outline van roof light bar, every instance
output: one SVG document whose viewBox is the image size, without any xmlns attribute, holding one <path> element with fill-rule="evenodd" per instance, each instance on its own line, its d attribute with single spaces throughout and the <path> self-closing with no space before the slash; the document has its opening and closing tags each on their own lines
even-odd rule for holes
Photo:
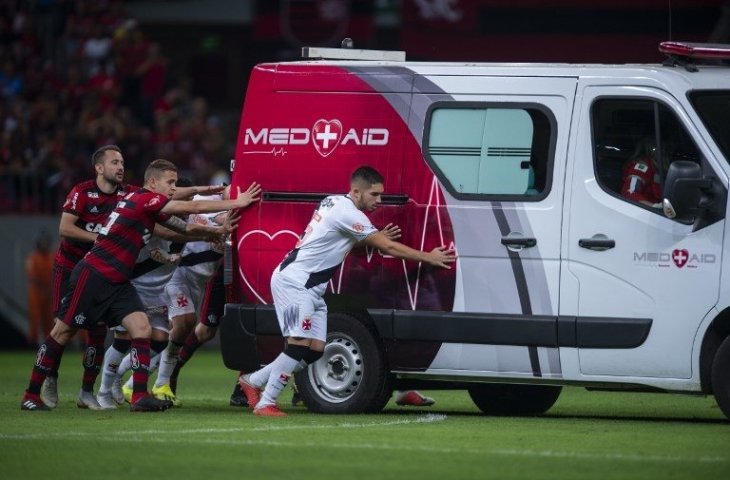
<svg viewBox="0 0 730 480">
<path fill-rule="evenodd" d="M 691 42 L 661 42 L 658 50 L 669 58 L 663 63 L 668 66 L 679 65 L 683 66 L 689 71 L 698 71 L 694 64 L 709 60 L 725 62 L 730 61 L 730 44 L 693 43 Z"/>
<path fill-rule="evenodd" d="M 402 62 L 406 60 L 406 55 L 405 51 L 370 50 L 363 49 L 343 48 L 302 47 L 302 58 L 309 59 L 355 60 L 376 61 L 385 61 Z"/>
</svg>

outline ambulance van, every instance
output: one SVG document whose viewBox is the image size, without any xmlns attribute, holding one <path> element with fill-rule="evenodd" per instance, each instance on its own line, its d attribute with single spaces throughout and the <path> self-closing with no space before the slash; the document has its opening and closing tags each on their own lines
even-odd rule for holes
<svg viewBox="0 0 730 480">
<path fill-rule="evenodd" d="M 327 195 L 348 193 L 350 174 L 360 165 L 369 164 L 385 176 L 383 204 L 369 216 L 378 229 L 392 222 L 402 228 L 402 243 L 424 251 L 442 245 L 455 248 L 459 260 L 448 270 L 394 258 L 366 248 L 353 249 L 329 281 L 326 298 L 329 310 L 327 346 L 323 358 L 295 376 L 299 391 L 310 411 L 333 413 L 381 411 L 396 388 L 465 388 L 482 412 L 497 415 L 532 415 L 546 412 L 557 400 L 564 384 L 611 390 L 632 390 L 714 395 L 723 413 L 730 417 L 730 267 L 727 196 L 730 162 L 730 45 L 687 44 L 662 43 L 667 62 L 653 65 L 490 64 L 408 62 L 403 52 L 304 48 L 302 61 L 257 65 L 250 76 L 232 168 L 232 184 L 244 189 L 254 180 L 265 189 L 260 202 L 244 211 L 231 245 L 229 298 L 221 331 L 223 360 L 230 369 L 252 371 L 271 361 L 284 348 L 268 285 L 274 268 L 294 246 L 319 203 Z"/>
</svg>

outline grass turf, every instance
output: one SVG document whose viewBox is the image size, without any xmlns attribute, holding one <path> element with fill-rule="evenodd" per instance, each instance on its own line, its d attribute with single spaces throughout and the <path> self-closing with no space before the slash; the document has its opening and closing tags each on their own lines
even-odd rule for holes
<svg viewBox="0 0 730 480">
<path fill-rule="evenodd" d="M 34 359 L 34 352 L 0 353 L 0 476 L 4 479 L 25 479 L 146 478 L 327 479 L 420 479 L 476 478 L 515 479 L 538 478 L 575 479 L 724 479 L 730 467 L 730 426 L 711 398 L 674 395 L 592 392 L 579 388 L 565 388 L 556 405 L 542 418 L 497 418 L 481 415 L 464 391 L 428 391 L 438 402 L 430 408 L 397 407 L 392 400 L 381 414 L 341 416 L 316 415 L 289 404 L 289 391 L 281 399 L 288 418 L 256 418 L 247 410 L 227 406 L 235 375 L 224 367 L 217 351 L 201 350 L 182 371 L 178 391 L 184 406 L 162 413 L 130 413 L 126 407 L 104 412 L 81 410 L 74 405 L 81 378 L 80 353 L 67 352 L 60 371 L 60 406 L 52 412 L 20 412 L 19 405 Z"/>
</svg>

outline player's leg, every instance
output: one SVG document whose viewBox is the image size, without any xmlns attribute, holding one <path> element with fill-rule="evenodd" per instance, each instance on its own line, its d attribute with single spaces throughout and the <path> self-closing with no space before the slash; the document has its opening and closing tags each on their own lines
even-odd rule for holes
<svg viewBox="0 0 730 480">
<path fill-rule="evenodd" d="M 51 320 L 51 331 L 55 325 L 55 318 L 62 318 L 61 310 L 62 300 L 68 289 L 69 281 L 72 271 L 54 263 L 52 274 L 52 298 L 53 320 Z M 58 363 L 52 370 L 48 372 L 47 376 L 41 387 L 41 399 L 49 408 L 56 408 L 58 401 L 58 368 L 60 364 L 61 357 L 59 357 Z"/>
<path fill-rule="evenodd" d="M 82 362 L 83 370 L 81 386 L 76 404 L 80 408 L 85 408 L 97 410 L 102 408 L 93 393 L 93 388 L 102 366 L 104 357 L 103 353 L 107 329 L 106 324 L 100 323 L 87 330 L 87 338 L 83 350 Z"/>
<path fill-rule="evenodd" d="M 124 401 L 121 391 L 121 385 L 117 389 L 113 388 L 115 384 L 120 385 L 120 378 L 118 374 L 119 365 L 131 346 L 131 341 L 123 327 L 116 327 L 112 329 L 114 332 L 114 339 L 112 344 L 106 351 L 104 357 L 102 374 L 97 400 L 103 409 L 113 409 Z"/>
</svg>

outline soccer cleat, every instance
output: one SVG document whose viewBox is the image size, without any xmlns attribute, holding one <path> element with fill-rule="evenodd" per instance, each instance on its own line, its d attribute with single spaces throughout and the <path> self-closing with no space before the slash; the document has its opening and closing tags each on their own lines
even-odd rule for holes
<svg viewBox="0 0 730 480">
<path fill-rule="evenodd" d="M 248 400 L 242 391 L 240 386 L 237 382 L 231 395 L 229 405 L 233 407 L 249 407 Z"/>
<path fill-rule="evenodd" d="M 422 407 L 434 405 L 435 401 L 433 398 L 424 396 L 417 391 L 413 390 L 409 390 L 411 391 L 399 392 L 396 398 L 396 404 L 400 406 L 415 406 Z"/>
<path fill-rule="evenodd" d="M 97 410 L 101 410 L 102 408 L 98 401 L 94 396 L 92 392 L 81 390 L 77 399 L 76 403 L 78 407 L 84 409 Z"/>
<path fill-rule="evenodd" d="M 97 395 L 97 401 L 101 408 L 101 409 L 106 410 L 117 409 L 117 404 L 114 399 L 111 391 L 103 392 L 99 391 Z"/>
<path fill-rule="evenodd" d="M 121 377 L 117 375 L 114 379 L 111 388 L 111 394 L 113 401 L 118 404 L 122 404 L 125 400 L 125 396 L 121 384 Z M 130 396 L 131 398 L 131 391 Z"/>
<path fill-rule="evenodd" d="M 130 405 L 130 411 L 137 412 L 155 412 L 167 410 L 172 407 L 172 403 L 168 400 L 161 400 L 150 395 L 146 394 L 140 398 L 133 404 Z"/>
<path fill-rule="evenodd" d="M 133 388 L 124 384 L 121 388 L 123 395 L 124 401 L 131 404 L 131 399 L 133 391 Z"/>
<path fill-rule="evenodd" d="M 279 407 L 275 405 L 267 405 L 260 407 L 253 410 L 254 415 L 264 417 L 284 417 L 288 415 L 279 409 Z"/>
<path fill-rule="evenodd" d="M 291 387 L 293 392 L 291 401 L 291 405 L 295 407 L 301 405 L 303 401 L 298 391 L 298 388 L 296 387 L 296 383 L 292 382 Z"/>
<path fill-rule="evenodd" d="M 48 411 L 52 409 L 44 403 L 41 398 L 37 395 L 33 395 L 26 393 L 23 397 L 21 401 L 21 410 L 32 411 Z"/>
<path fill-rule="evenodd" d="M 250 383 L 250 374 L 240 375 L 238 382 L 241 389 L 248 401 L 248 405 L 250 409 L 254 409 L 259 402 L 261 398 L 261 390 Z"/>
<path fill-rule="evenodd" d="M 158 387 L 153 387 L 152 391 L 152 395 L 157 399 L 170 402 L 172 406 L 179 407 L 183 404 L 177 399 L 176 395 L 172 391 L 169 384 L 164 384 Z"/>
<path fill-rule="evenodd" d="M 43 382 L 40 394 L 40 398 L 45 405 L 50 408 L 56 408 L 58 403 L 58 381 L 57 377 L 53 377 L 49 376 Z"/>
</svg>

